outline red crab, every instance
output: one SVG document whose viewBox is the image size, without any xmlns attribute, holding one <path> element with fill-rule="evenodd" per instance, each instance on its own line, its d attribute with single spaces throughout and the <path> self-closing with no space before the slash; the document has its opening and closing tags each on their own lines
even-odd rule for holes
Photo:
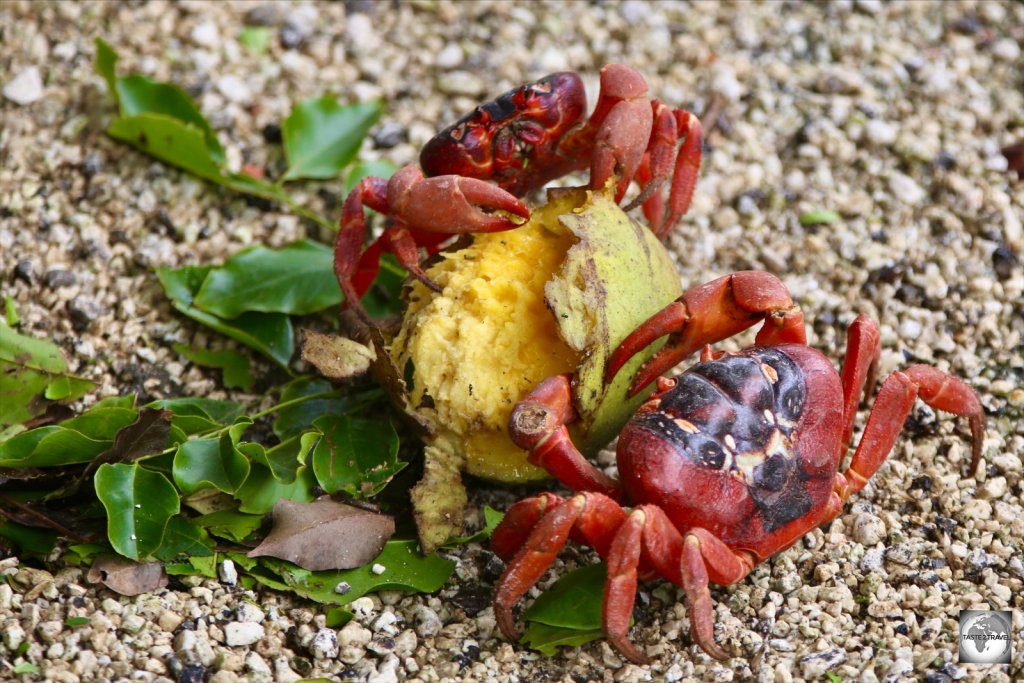
<svg viewBox="0 0 1024 683">
<path fill-rule="evenodd" d="M 419 266 L 418 246 L 434 251 L 453 234 L 507 230 L 529 217 L 529 210 L 518 198 L 569 172 L 590 168 L 590 188 L 598 189 L 614 178 L 619 202 L 634 179 L 642 189 L 630 206 L 641 204 L 654 232 L 660 236 L 667 234 L 688 208 L 699 168 L 702 148 L 701 126 L 696 116 L 647 98 L 647 84 L 639 73 L 624 65 L 610 64 L 600 70 L 601 91 L 595 110 L 587 119 L 585 90 L 578 74 L 558 72 L 508 92 L 484 104 L 430 140 L 421 152 L 420 164 L 403 167 L 389 180 L 373 177 L 362 180 L 345 200 L 335 251 L 335 271 L 347 305 L 366 318 L 358 302 L 376 277 L 382 252 L 391 250 L 414 277 L 434 287 Z M 388 216 L 383 234 L 363 251 L 367 227 L 363 205 Z M 662 185 L 671 175 L 667 207 Z"/>
<path fill-rule="evenodd" d="M 747 271 L 727 276 L 693 289 L 655 315 L 624 340 L 610 358 L 606 376 L 610 380 L 636 351 L 667 334 L 668 344 L 643 366 L 630 387 L 633 395 L 657 378 L 657 389 L 621 432 L 616 450 L 620 481 L 612 480 L 584 458 L 569 439 L 567 428 L 574 418 L 569 376 L 549 377 L 513 409 L 509 432 L 533 462 L 579 493 L 565 500 L 549 492 L 514 504 L 493 534 L 493 550 L 509 563 L 495 588 L 494 607 L 499 628 L 510 640 L 518 638 L 511 608 L 547 570 L 568 539 L 593 547 L 608 563 L 603 605 L 603 629 L 610 643 L 631 662 L 647 662 L 627 637 L 638 579 L 660 576 L 684 588 L 688 602 L 692 639 L 712 656 L 723 660 L 727 655 L 715 642 L 710 583 L 729 584 L 742 580 L 755 565 L 796 542 L 803 535 L 839 515 L 848 496 L 861 489 L 887 458 L 917 396 L 934 408 L 969 418 L 973 442 L 971 475 L 978 466 L 984 433 L 983 410 L 975 393 L 964 382 L 928 365 L 915 365 L 890 375 L 881 386 L 858 446 L 845 473 L 837 470 L 850 440 L 859 399 L 873 388 L 880 351 L 880 334 L 874 321 L 862 315 L 851 324 L 841 376 L 823 354 L 805 345 L 804 318 L 782 283 L 771 274 Z M 764 320 L 754 346 L 737 353 L 711 352 L 710 345 Z M 702 346 L 701 362 L 673 380 L 658 376 Z"/>
</svg>

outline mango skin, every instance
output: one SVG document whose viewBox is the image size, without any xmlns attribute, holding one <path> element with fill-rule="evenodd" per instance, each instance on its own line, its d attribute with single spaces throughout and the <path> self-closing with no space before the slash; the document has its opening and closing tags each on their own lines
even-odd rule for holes
<svg viewBox="0 0 1024 683">
<path fill-rule="evenodd" d="M 507 424 L 512 407 L 548 375 L 572 373 L 575 406 L 580 418 L 571 428 L 575 442 L 586 455 L 594 454 L 612 440 L 648 393 L 626 400 L 626 388 L 637 367 L 657 349 L 656 344 L 632 360 L 608 386 L 602 381 L 607 358 L 627 334 L 682 293 L 681 283 L 670 256 L 651 231 L 624 214 L 609 191 L 596 192 L 583 189 L 549 190 L 547 203 L 532 210 L 530 221 L 512 231 L 475 235 L 468 247 L 445 252 L 426 272 L 443 290 L 438 294 L 417 281 L 411 285 L 402 325 L 387 347 L 391 367 L 404 378 L 405 390 L 392 398 L 429 432 L 424 479 L 411 491 L 422 547 L 430 551 L 461 530 L 466 495 L 459 472 L 505 483 L 531 482 L 546 477 L 508 437 Z"/>
</svg>

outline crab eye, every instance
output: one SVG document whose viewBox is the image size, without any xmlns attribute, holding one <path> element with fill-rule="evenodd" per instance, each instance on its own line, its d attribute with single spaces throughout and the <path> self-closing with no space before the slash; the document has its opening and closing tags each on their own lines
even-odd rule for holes
<svg viewBox="0 0 1024 683">
<path fill-rule="evenodd" d="M 701 464 L 716 469 L 724 469 L 728 456 L 718 443 L 709 440 L 702 443 L 698 449 L 698 458 Z"/>
</svg>

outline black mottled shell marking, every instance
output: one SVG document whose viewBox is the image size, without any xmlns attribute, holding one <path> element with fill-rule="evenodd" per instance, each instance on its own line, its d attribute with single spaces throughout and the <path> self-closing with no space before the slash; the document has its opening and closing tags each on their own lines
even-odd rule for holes
<svg viewBox="0 0 1024 683">
<path fill-rule="evenodd" d="M 721 471 L 723 475 L 734 476 L 745 483 L 762 519 L 766 531 L 771 531 L 807 513 L 812 503 L 804 482 L 806 477 L 793 444 L 794 433 L 806 403 L 807 393 L 803 374 L 799 366 L 783 352 L 767 347 L 758 347 L 694 366 L 676 379 L 676 386 L 661 397 L 656 410 L 638 412 L 633 422 L 673 445 L 682 456 L 703 467 Z"/>
</svg>

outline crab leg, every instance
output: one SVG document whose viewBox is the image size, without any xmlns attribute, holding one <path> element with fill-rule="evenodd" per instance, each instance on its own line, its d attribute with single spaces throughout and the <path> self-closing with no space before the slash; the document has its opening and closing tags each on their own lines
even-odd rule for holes
<svg viewBox="0 0 1024 683">
<path fill-rule="evenodd" d="M 895 372 L 885 380 L 875 400 L 858 447 L 844 476 L 848 484 L 847 489 L 839 491 L 844 500 L 863 487 L 879 468 L 890 453 L 916 398 L 920 398 L 933 408 L 969 418 L 972 437 L 972 457 L 969 474 L 973 476 L 980 460 L 984 436 L 984 412 L 977 395 L 966 383 L 935 368 L 925 365 L 913 365 L 902 371 Z"/>
<path fill-rule="evenodd" d="M 662 509 L 653 505 L 643 505 L 631 511 L 616 533 L 607 557 L 608 573 L 603 606 L 603 624 L 608 641 L 628 659 L 638 664 L 647 663 L 648 659 L 636 650 L 627 635 L 637 587 L 638 569 L 648 565 L 659 575 L 684 588 L 688 600 L 692 639 L 710 655 L 718 659 L 727 659 L 727 655 L 714 641 L 713 605 L 708 583 L 725 585 L 741 581 L 751 570 L 756 562 L 750 554 L 734 551 L 705 529 L 691 529 L 683 536 L 672 523 Z"/>
<path fill-rule="evenodd" d="M 543 468 L 561 482 L 573 490 L 599 492 L 619 501 L 624 497 L 619 483 L 602 472 L 583 456 L 572 442 L 566 425 L 575 419 L 569 375 L 555 375 L 544 380 L 526 397 L 515 405 L 509 421 L 509 436 L 516 445 L 529 452 L 529 462 Z"/>
<path fill-rule="evenodd" d="M 609 382 L 630 358 L 662 336 L 670 335 L 666 345 L 640 368 L 629 389 L 629 396 L 637 394 L 653 380 L 705 345 L 726 339 L 764 320 L 764 325 L 754 341 L 759 345 L 774 345 L 788 343 L 806 344 L 806 336 L 802 312 L 794 303 L 784 284 L 776 276 L 760 271 L 741 271 L 693 288 L 643 323 L 622 342 L 609 358 L 605 379 Z"/>
<path fill-rule="evenodd" d="M 606 496 L 595 493 L 581 493 L 559 504 L 542 516 L 517 554 L 512 558 L 496 585 L 493 603 L 495 618 L 501 631 L 509 640 L 518 640 L 519 634 L 512 616 L 512 607 L 545 573 L 574 531 L 589 545 L 597 550 L 602 556 L 607 555 L 615 531 L 625 519 L 626 513 L 616 502 Z M 504 534 L 504 520 L 495 531 L 496 537 Z"/>
<path fill-rule="evenodd" d="M 586 127 L 596 129 L 591 164 L 590 189 L 602 189 L 611 177 L 617 177 L 615 201 L 620 203 L 640 165 L 651 137 L 653 122 L 653 110 L 647 98 L 647 84 L 640 73 L 629 67 L 619 64 L 609 64 L 602 68 L 600 75 L 600 96 Z"/>
<path fill-rule="evenodd" d="M 844 396 L 842 441 L 844 448 L 849 445 L 852 435 L 857 409 L 862 396 L 866 400 L 874 388 L 877 378 L 877 365 L 881 350 L 880 334 L 877 324 L 870 318 L 862 314 L 856 318 L 847 330 L 847 349 L 842 368 L 841 378 Z"/>
</svg>

